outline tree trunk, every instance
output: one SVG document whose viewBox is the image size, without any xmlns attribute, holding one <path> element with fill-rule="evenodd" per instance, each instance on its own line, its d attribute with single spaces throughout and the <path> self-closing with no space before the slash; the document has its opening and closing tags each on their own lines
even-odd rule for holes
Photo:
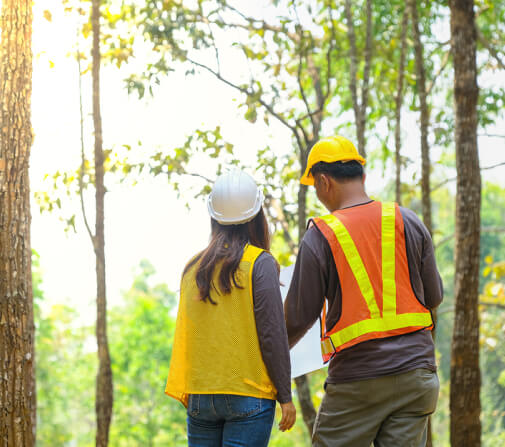
<svg viewBox="0 0 505 447">
<path fill-rule="evenodd" d="M 298 194 L 298 224 L 299 244 L 302 239 L 306 229 L 307 220 L 306 213 L 306 204 L 307 186 L 300 184 Z"/>
<path fill-rule="evenodd" d="M 303 419 L 306 425 L 310 436 L 312 435 L 316 414 L 316 411 L 313 404 L 307 376 L 303 375 L 296 378 L 295 381 L 299 401 L 302 413 Z M 302 240 L 306 225 L 306 198 L 307 186 L 299 184 L 298 201 L 298 221 L 299 243 Z"/>
<path fill-rule="evenodd" d="M 32 285 L 31 281 L 30 202 L 28 169 L 32 136 L 31 121 L 32 57 L 31 46 L 32 24 L 32 2 L 27 0 L 3 0 L 0 22 L 2 32 L 0 46 L 0 337 L 0 445 L 11 447 L 31 447 L 35 445 L 36 409 L 34 370 L 34 334 Z"/>
<path fill-rule="evenodd" d="M 358 134 L 359 153 L 366 158 L 366 140 L 365 133 L 366 129 L 367 113 L 369 94 L 369 82 L 372 51 L 372 27 L 373 23 L 372 10 L 372 0 L 366 0 L 366 31 L 364 57 L 364 66 L 363 81 L 361 93 L 361 101 Z"/>
<path fill-rule="evenodd" d="M 358 60 L 355 29 L 354 26 L 354 20 L 351 7 L 351 0 L 345 0 L 345 11 L 349 44 L 350 74 L 350 84 L 351 96 L 355 118 L 357 131 L 358 150 L 361 155 L 366 158 L 366 140 L 365 136 L 368 101 L 369 93 L 369 80 L 372 50 L 372 0 L 367 0 L 366 5 L 366 13 L 367 17 L 364 56 L 364 66 L 363 79 L 361 91 L 361 101 L 359 98 L 357 80 Z"/>
<path fill-rule="evenodd" d="M 430 188 L 430 171 L 431 167 L 428 140 L 429 114 L 429 110 L 427 102 L 427 95 L 424 63 L 423 48 L 420 36 L 418 13 L 416 0 L 408 0 L 408 6 L 411 14 L 416 66 L 416 74 L 417 78 L 416 83 L 420 102 L 421 122 L 421 148 L 422 170 L 421 186 L 422 196 L 422 205 L 423 221 L 429 232 L 432 233 L 432 218 Z"/>
<path fill-rule="evenodd" d="M 303 375 L 296 378 L 295 381 L 303 419 L 307 427 L 310 437 L 312 434 L 316 415 L 316 411 L 313 404 L 307 376 Z M 298 227 L 299 243 L 302 241 L 306 228 L 306 204 L 307 186 L 300 184 L 298 192 Z M 309 149 L 299 148 L 300 152 L 300 157 L 301 173 L 303 174 L 306 166 L 308 153 Z"/>
<path fill-rule="evenodd" d="M 420 105 L 420 109 L 421 117 L 420 121 L 421 127 L 421 159 L 422 163 L 421 186 L 421 194 L 423 221 L 430 234 L 433 232 L 430 178 L 431 171 L 430 152 L 428 141 L 429 117 L 429 110 L 427 101 L 426 77 L 425 73 L 423 49 L 420 34 L 417 4 L 417 0 L 408 0 L 408 7 L 411 16 L 415 55 L 416 77 L 416 81 Z M 427 447 L 432 447 L 432 434 L 431 417 L 428 426 L 428 432 Z M 435 338 L 435 331 L 432 331 L 432 337 Z M 436 320 L 436 311 L 434 311 L 433 316 Z"/>
<path fill-rule="evenodd" d="M 454 64 L 455 133 L 457 180 L 456 209 L 455 282 L 455 317 L 451 357 L 451 382 L 450 399 L 451 421 L 450 433 L 451 445 L 461 447 L 480 447 L 481 443 L 480 403 L 479 334 L 478 293 L 480 246 L 480 222 L 481 182 L 477 144 L 477 106 L 478 96 L 476 58 L 476 32 L 473 0 L 450 0 L 451 14 L 451 47 Z"/>
<path fill-rule="evenodd" d="M 92 57 L 93 63 L 92 67 L 93 89 L 93 117 L 95 136 L 95 144 L 94 148 L 95 164 L 96 210 L 96 230 L 93 243 L 96 257 L 97 301 L 97 316 L 96 331 L 98 350 L 99 367 L 96 382 L 96 410 L 97 422 L 96 443 L 97 447 L 104 447 L 108 446 L 109 430 L 112 416 L 113 396 L 112 375 L 107 337 L 106 294 L 104 222 L 104 199 L 105 195 L 104 178 L 104 158 L 102 144 L 102 126 L 100 110 L 100 22 L 99 0 L 92 0 L 92 22 L 93 38 Z"/>
<path fill-rule="evenodd" d="M 401 160 L 401 112 L 403 101 L 403 87 L 406 53 L 406 35 L 408 24 L 408 11 L 405 7 L 403 14 L 401 28 L 401 33 L 400 42 L 401 40 L 400 57 L 397 84 L 397 92 L 395 100 L 396 109 L 395 110 L 395 153 L 396 175 L 395 187 L 396 195 L 396 202 L 401 205 L 401 169 L 402 165 Z"/>
<path fill-rule="evenodd" d="M 310 436 L 312 436 L 314 424 L 316 416 L 316 411 L 313 404 L 309 385 L 307 376 L 305 374 L 294 379 L 297 389 L 298 398 L 300 405 L 304 422 L 306 425 Z"/>
</svg>

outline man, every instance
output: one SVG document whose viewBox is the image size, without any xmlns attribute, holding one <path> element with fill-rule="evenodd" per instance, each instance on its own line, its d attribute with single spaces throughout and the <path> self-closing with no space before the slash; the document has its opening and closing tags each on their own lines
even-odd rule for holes
<svg viewBox="0 0 505 447">
<path fill-rule="evenodd" d="M 296 344 L 320 316 L 321 320 L 321 346 L 324 360 L 330 362 L 325 387 L 325 394 L 316 418 L 312 440 L 314 446 L 377 447 L 420 447 L 426 444 L 428 416 L 435 410 L 439 388 L 432 335 L 433 322 L 430 310 L 436 308 L 442 301 L 442 282 L 436 266 L 432 241 L 429 232 L 414 213 L 393 203 L 383 203 L 370 199 L 364 190 L 364 160 L 349 140 L 338 136 L 321 139 L 312 147 L 301 184 L 314 185 L 318 199 L 332 214 L 311 220 L 301 243 L 290 288 L 285 303 L 285 313 L 290 349 Z"/>
</svg>

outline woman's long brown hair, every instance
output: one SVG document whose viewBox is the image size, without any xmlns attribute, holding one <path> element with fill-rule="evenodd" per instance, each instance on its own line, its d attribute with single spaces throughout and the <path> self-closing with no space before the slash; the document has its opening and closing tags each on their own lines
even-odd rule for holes
<svg viewBox="0 0 505 447">
<path fill-rule="evenodd" d="M 242 288 L 236 281 L 235 275 L 243 255 L 244 248 L 247 243 L 268 251 L 270 247 L 270 238 L 267 221 L 261 208 L 259 213 L 249 222 L 236 225 L 221 225 L 215 220 L 211 218 L 211 239 L 207 248 L 200 253 L 186 265 L 183 275 L 194 265 L 199 262 L 196 278 L 196 282 L 202 300 L 217 304 L 210 296 L 211 287 L 218 293 L 229 294 L 233 286 Z M 219 278 L 219 290 L 212 282 L 214 270 L 222 260 L 222 266 Z"/>
</svg>

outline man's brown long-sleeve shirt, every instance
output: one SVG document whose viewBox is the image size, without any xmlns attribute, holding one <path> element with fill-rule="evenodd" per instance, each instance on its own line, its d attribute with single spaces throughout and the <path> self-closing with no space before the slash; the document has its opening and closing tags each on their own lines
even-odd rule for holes
<svg viewBox="0 0 505 447">
<path fill-rule="evenodd" d="M 327 330 L 333 328 L 341 314 L 341 289 L 337 271 L 329 245 L 315 225 L 307 230 L 302 241 L 295 266 L 293 277 L 284 306 L 289 345 L 291 349 L 320 317 L 325 297 L 328 299 L 327 321 Z M 424 330 L 418 332 L 382 339 L 371 340 L 343 350 L 335 355 L 329 365 L 327 383 L 338 383 L 373 378 L 405 372 L 418 368 L 427 368 L 436 371 L 434 346 L 430 331 Z M 400 209 L 404 222 L 405 237 L 410 278 L 413 290 L 420 302 L 430 309 L 434 309 L 441 303 L 443 296 L 442 282 L 436 266 L 433 244 L 427 229 L 414 212 L 402 207 Z M 357 206 L 367 206 L 367 203 Z"/>
</svg>

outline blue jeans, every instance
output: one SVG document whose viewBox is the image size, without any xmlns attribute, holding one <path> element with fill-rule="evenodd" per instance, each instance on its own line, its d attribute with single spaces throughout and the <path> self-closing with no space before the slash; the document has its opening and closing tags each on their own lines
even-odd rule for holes
<svg viewBox="0 0 505 447">
<path fill-rule="evenodd" d="M 226 394 L 194 394 L 189 396 L 187 416 L 188 434 L 188 447 L 267 447 L 273 423 L 275 412 L 275 400 Z"/>
</svg>

